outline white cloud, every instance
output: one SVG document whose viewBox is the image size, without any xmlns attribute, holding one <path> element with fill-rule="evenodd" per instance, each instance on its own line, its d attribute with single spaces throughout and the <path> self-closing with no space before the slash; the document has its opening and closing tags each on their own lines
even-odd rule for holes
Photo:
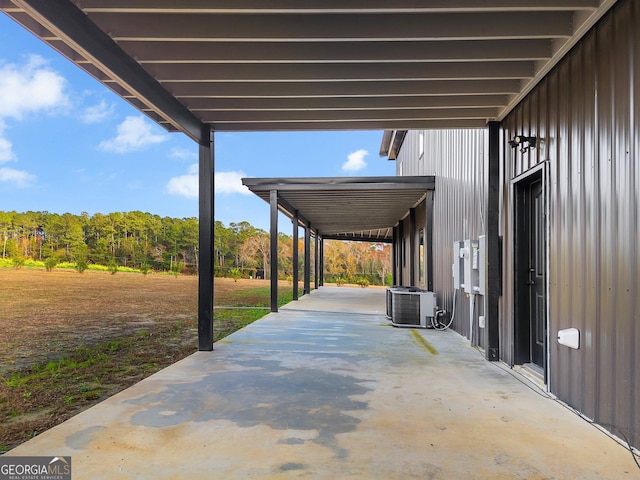
<svg viewBox="0 0 640 480">
<path fill-rule="evenodd" d="M 5 163 L 11 161 L 15 159 L 15 155 L 12 149 L 12 143 L 7 139 L 0 136 L 0 164 Z"/>
<path fill-rule="evenodd" d="M 188 198 L 199 198 L 199 192 L 198 164 L 194 164 L 189 167 L 188 174 L 171 178 L 167 185 L 167 189 L 168 193 L 181 196 Z"/>
<path fill-rule="evenodd" d="M 199 188 L 198 165 L 194 164 L 190 166 L 188 174 L 171 178 L 167 185 L 167 191 L 171 194 L 179 195 L 189 198 L 198 198 L 199 194 Z M 241 171 L 230 171 L 228 172 L 216 172 L 214 175 L 215 192 L 225 194 L 251 194 L 247 187 L 243 186 L 240 179 L 247 176 Z"/>
<path fill-rule="evenodd" d="M 233 194 L 237 194 L 250 195 L 251 193 L 247 187 L 243 185 L 241 179 L 247 175 L 241 171 L 230 171 L 228 172 L 218 172 L 214 174 L 215 189 L 216 193 Z"/>
<path fill-rule="evenodd" d="M 0 120 L 0 164 L 8 162 L 16 159 L 15 155 L 12 148 L 12 144 L 4 135 L 5 125 L 1 118 Z"/>
<path fill-rule="evenodd" d="M 0 65 L 0 117 L 11 118 L 21 120 L 26 114 L 44 110 L 49 110 L 68 105 L 69 101 L 65 93 L 66 81 L 62 76 L 47 67 L 46 62 L 43 58 L 33 55 L 24 65 L 8 64 Z"/>
<path fill-rule="evenodd" d="M 152 124 L 148 122 L 141 116 L 136 117 L 132 116 L 128 116 L 117 128 L 117 134 L 114 138 L 103 141 L 99 144 L 99 148 L 106 151 L 118 153 L 124 153 L 143 149 L 151 145 L 160 143 L 168 139 L 168 135 L 154 133 Z"/>
<path fill-rule="evenodd" d="M 12 183 L 19 187 L 25 187 L 36 181 L 36 176 L 25 171 L 17 170 L 9 168 L 0 168 L 0 182 L 5 182 Z"/>
<path fill-rule="evenodd" d="M 174 148 L 170 151 L 169 156 L 171 158 L 175 158 L 181 160 L 197 161 L 198 157 L 198 152 L 196 149 L 190 150 L 192 149 L 178 148 Z"/>
<path fill-rule="evenodd" d="M 365 150 L 361 149 L 351 153 L 347 156 L 347 160 L 342 166 L 343 171 L 358 171 L 363 169 L 368 165 L 364 159 L 364 157 L 369 153 Z"/>
<path fill-rule="evenodd" d="M 5 135 L 6 124 L 5 119 L 21 120 L 29 114 L 45 111 L 52 111 L 69 105 L 69 100 L 65 92 L 66 80 L 60 75 L 49 68 L 45 60 L 41 57 L 35 55 L 30 57 L 24 64 L 0 63 L 0 164 L 17 160 L 12 143 Z M 23 187 L 34 181 L 37 177 L 27 172 L 3 167 L 0 171 L 0 182 L 11 182 Z"/>
<path fill-rule="evenodd" d="M 84 123 L 89 124 L 99 123 L 113 116 L 115 110 L 114 105 L 107 104 L 103 99 L 99 104 L 95 105 L 85 108 L 81 115 L 81 119 Z"/>
</svg>

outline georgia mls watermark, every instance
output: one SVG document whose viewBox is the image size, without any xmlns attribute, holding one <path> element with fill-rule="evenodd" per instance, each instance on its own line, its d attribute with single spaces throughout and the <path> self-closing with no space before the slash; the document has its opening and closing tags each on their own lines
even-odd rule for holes
<svg viewBox="0 0 640 480">
<path fill-rule="evenodd" d="M 5 456 L 0 456 L 0 480 L 71 480 L 71 456 L 64 457 L 24 456 Z"/>
</svg>

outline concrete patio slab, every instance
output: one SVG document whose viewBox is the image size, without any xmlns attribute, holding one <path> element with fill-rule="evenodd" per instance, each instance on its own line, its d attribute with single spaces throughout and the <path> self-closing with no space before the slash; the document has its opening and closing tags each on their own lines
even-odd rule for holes
<svg viewBox="0 0 640 480">
<path fill-rule="evenodd" d="M 11 451 L 8 455 L 72 455 L 73 479 L 130 478 L 383 479 L 611 479 L 640 478 L 640 473 L 627 450 L 554 400 L 518 380 L 504 365 L 490 364 L 456 332 L 392 328 L 384 316 L 384 290 L 324 287 L 217 343 L 213 352 L 198 352 Z"/>
</svg>

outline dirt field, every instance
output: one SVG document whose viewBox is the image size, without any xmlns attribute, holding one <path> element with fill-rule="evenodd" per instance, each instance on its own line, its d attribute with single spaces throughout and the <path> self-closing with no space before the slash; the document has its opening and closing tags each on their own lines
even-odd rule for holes
<svg viewBox="0 0 640 480">
<path fill-rule="evenodd" d="M 127 336 L 137 331 L 180 322 L 193 330 L 194 352 L 196 347 L 197 307 L 197 276 L 148 275 L 86 271 L 80 275 L 74 271 L 52 271 L 21 269 L 7 269 L 0 272 L 0 375 L 38 363 L 62 358 L 75 348 L 92 346 L 102 342 Z M 239 300 L 234 292 L 245 289 L 268 288 L 268 281 L 216 279 L 216 305 L 265 305 L 263 296 L 248 293 Z"/>
<path fill-rule="evenodd" d="M 94 345 L 100 342 L 125 336 L 141 328 L 181 320 L 188 324 L 195 323 L 197 308 L 197 277 L 147 276 L 121 273 L 113 275 L 107 273 L 86 271 L 81 274 L 71 271 L 19 270 L 0 270 L 0 328 L 2 332 L 0 339 L 0 375 L 10 369 L 21 369 L 32 364 L 60 358 L 75 348 Z"/>
<path fill-rule="evenodd" d="M 74 271 L 18 269 L 0 269 L 0 454 L 166 366 L 196 351 L 197 347 L 197 277 L 162 275 L 149 275 L 85 271 L 82 275 Z M 269 302 L 269 281 L 215 279 L 216 305 L 233 306 L 267 306 Z M 215 338 L 219 339 L 267 313 L 267 308 L 233 310 L 216 308 L 214 319 Z"/>
</svg>

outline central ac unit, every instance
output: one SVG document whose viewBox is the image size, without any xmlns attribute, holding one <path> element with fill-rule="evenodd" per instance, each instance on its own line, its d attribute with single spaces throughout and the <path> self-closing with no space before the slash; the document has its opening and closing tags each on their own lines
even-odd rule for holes
<svg viewBox="0 0 640 480">
<path fill-rule="evenodd" d="M 413 288 L 412 287 L 402 286 L 395 286 L 395 285 L 387 288 L 386 297 L 386 314 L 387 318 L 392 319 L 393 291 L 398 290 L 403 291 L 407 291 Z M 413 290 L 417 290 L 414 287 Z"/>
<path fill-rule="evenodd" d="M 437 310 L 436 297 L 434 292 L 425 291 L 417 289 L 396 289 L 391 291 L 392 299 L 392 313 L 391 318 L 393 326 L 404 327 L 408 327 L 425 328 L 429 325 Z"/>
</svg>

